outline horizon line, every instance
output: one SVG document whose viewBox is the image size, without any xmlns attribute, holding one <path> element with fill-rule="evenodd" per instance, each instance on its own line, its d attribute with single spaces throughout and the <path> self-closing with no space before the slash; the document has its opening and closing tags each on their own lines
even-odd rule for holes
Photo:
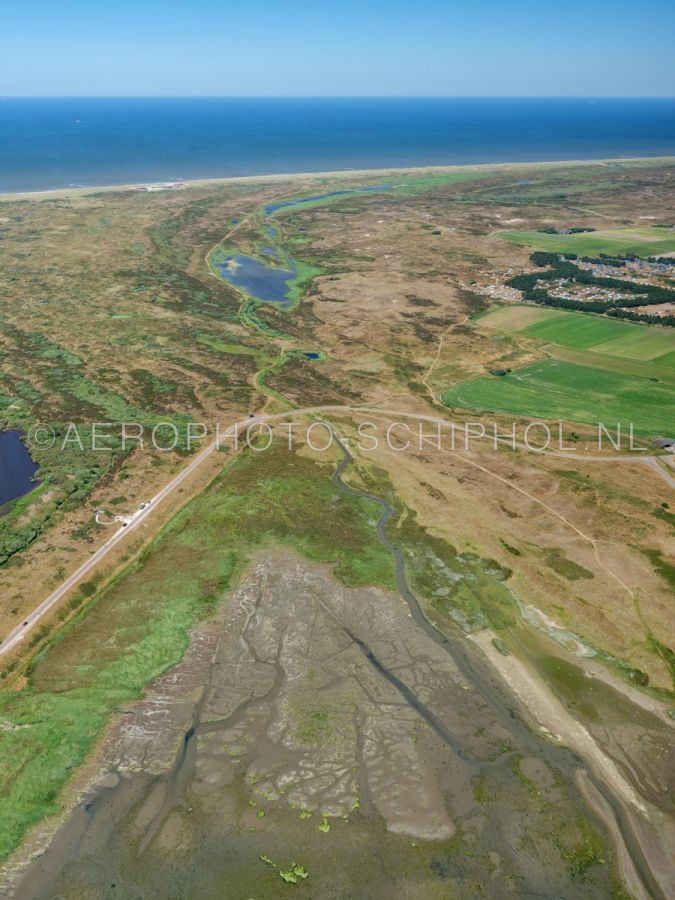
<svg viewBox="0 0 675 900">
<path fill-rule="evenodd" d="M 0 100 L 29 99 L 156 99 L 285 99 L 329 100 L 346 99 L 352 100 L 419 99 L 439 100 L 444 99 L 505 99 L 597 100 L 675 100 L 675 94 L 492 94 L 197 94 L 108 94 L 0 94 Z"/>
</svg>

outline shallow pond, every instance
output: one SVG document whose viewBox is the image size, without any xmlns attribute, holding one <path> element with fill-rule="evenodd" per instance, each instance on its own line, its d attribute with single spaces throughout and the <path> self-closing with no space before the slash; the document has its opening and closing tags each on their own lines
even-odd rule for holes
<svg viewBox="0 0 675 900">
<path fill-rule="evenodd" d="M 282 209 L 301 206 L 309 203 L 332 198 L 352 196 L 361 193 L 367 193 L 381 191 L 390 189 L 392 185 L 385 184 L 361 188 L 332 191 L 327 193 L 289 200 L 265 206 L 264 211 L 265 215 L 271 215 Z"/>
<path fill-rule="evenodd" d="M 0 431 L 0 507 L 9 502 L 28 493 L 38 484 L 34 479 L 38 466 L 31 458 L 21 438 L 20 431 Z"/>
<path fill-rule="evenodd" d="M 214 264 L 221 277 L 230 283 L 243 290 L 251 296 L 260 301 L 278 303 L 283 306 L 289 306 L 290 302 L 286 295 L 289 288 L 289 282 L 293 280 L 296 274 L 295 268 L 288 269 L 269 265 L 259 260 L 241 255 L 225 257 Z"/>
</svg>

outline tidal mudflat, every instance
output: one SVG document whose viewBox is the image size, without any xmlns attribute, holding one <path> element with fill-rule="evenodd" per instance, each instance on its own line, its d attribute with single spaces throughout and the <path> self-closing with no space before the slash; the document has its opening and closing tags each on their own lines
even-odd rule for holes
<svg viewBox="0 0 675 900">
<path fill-rule="evenodd" d="M 102 748 L 99 772 L 45 855 L 34 862 L 16 888 L 14 897 L 93 897 L 153 895 L 245 898 L 275 895 L 294 862 L 308 873 L 303 890 L 314 897 L 408 896 L 413 889 L 426 897 L 525 896 L 590 898 L 610 894 L 611 856 L 602 830 L 574 790 L 569 753 L 525 734 L 494 702 L 488 675 L 482 691 L 470 682 L 448 653 L 417 627 L 401 597 L 377 588 L 350 589 L 336 583 L 326 568 L 281 550 L 260 553 L 232 596 L 211 620 L 196 627 L 184 661 L 156 681 L 142 701 L 121 715 Z"/>
</svg>

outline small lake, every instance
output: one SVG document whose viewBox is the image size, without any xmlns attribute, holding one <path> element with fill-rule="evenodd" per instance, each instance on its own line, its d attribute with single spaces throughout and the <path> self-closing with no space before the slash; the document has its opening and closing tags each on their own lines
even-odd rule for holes
<svg viewBox="0 0 675 900">
<path fill-rule="evenodd" d="M 388 190 L 392 188 L 392 185 L 385 184 L 353 189 L 338 190 L 322 194 L 299 198 L 268 205 L 264 207 L 264 211 L 265 215 L 271 215 L 282 209 L 301 206 L 316 201 L 332 198 L 354 196 L 361 193 L 367 193 Z"/>
<path fill-rule="evenodd" d="M 21 438 L 20 431 L 0 431 L 0 507 L 28 493 L 36 487 L 37 483 L 34 479 L 38 466 L 31 458 Z"/>
<path fill-rule="evenodd" d="M 283 306 L 291 305 L 286 296 L 289 287 L 289 283 L 296 275 L 295 268 L 287 269 L 269 265 L 264 262 L 246 256 L 238 255 L 219 260 L 215 265 L 221 277 L 230 283 L 240 288 L 259 301 L 278 303 Z"/>
</svg>

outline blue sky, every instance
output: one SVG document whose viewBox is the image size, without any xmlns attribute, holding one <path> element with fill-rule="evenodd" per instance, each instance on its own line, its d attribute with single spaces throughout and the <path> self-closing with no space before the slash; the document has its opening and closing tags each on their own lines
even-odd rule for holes
<svg viewBox="0 0 675 900">
<path fill-rule="evenodd" d="M 234 3 L 223 0 L 112 1 L 105 4 L 80 0 L 6 0 L 1 18 L 0 95 L 472 95 L 675 96 L 675 4 L 670 0 L 632 0 L 569 0 L 557 3 L 505 0 L 386 2 L 379 0 L 262 0 Z"/>
</svg>

